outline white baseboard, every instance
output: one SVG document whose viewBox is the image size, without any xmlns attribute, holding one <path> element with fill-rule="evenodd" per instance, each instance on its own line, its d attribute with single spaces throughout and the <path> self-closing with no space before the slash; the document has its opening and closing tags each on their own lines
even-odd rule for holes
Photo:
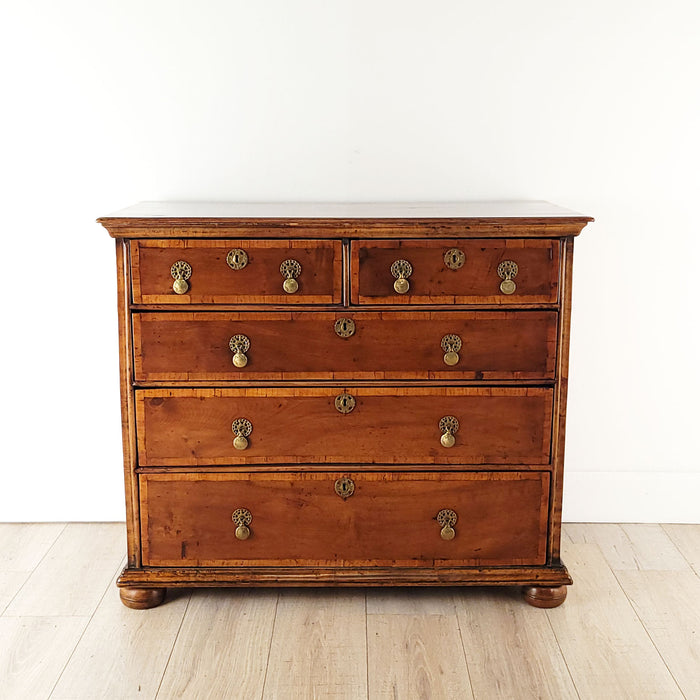
<svg viewBox="0 0 700 700">
<path fill-rule="evenodd" d="M 689 523 L 700 523 L 700 473 L 686 472 L 681 473 L 665 472 L 579 472 L 565 471 L 564 485 L 563 522 Z"/>
</svg>

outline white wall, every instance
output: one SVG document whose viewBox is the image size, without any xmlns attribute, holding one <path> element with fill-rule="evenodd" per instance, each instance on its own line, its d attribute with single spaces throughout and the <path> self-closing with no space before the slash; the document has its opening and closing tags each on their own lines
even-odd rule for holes
<svg viewBox="0 0 700 700">
<path fill-rule="evenodd" d="M 298 200 L 365 200 L 546 199 L 596 217 L 577 242 L 565 514 L 569 520 L 700 520 L 700 460 L 695 443 L 700 385 L 697 368 L 699 232 L 697 221 L 700 95 L 698 88 L 700 7 L 696 0 L 480 2 L 393 0 L 298 1 L 26 0 L 5 3 L 0 58 L 4 73 L 0 113 L 2 201 L 3 385 L 1 520 L 113 520 L 123 518 L 120 442 L 113 243 L 94 218 L 143 199 Z"/>
</svg>

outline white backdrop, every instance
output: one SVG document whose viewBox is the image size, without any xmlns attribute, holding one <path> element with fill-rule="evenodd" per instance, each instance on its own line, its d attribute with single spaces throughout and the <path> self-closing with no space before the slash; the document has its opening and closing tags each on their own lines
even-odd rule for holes
<svg viewBox="0 0 700 700">
<path fill-rule="evenodd" d="M 700 5 L 697 0 L 480 2 L 393 0 L 260 0 L 167 0 L 17 0 L 3 4 L 1 50 L 3 105 L 0 110 L 2 221 L 3 362 L 2 475 L 0 520 L 117 520 L 123 517 L 113 242 L 94 218 L 143 199 L 383 201 L 490 199 L 546 199 L 596 217 L 577 240 L 565 504 L 567 520 L 700 521 L 700 458 L 695 443 L 699 410 L 697 278 L 700 256 L 696 201 L 700 195 L 700 89 Z"/>
</svg>

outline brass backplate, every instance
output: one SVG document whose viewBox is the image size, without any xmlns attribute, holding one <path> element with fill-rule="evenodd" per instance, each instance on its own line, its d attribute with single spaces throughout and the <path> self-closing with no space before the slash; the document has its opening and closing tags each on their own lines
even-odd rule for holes
<svg viewBox="0 0 700 700">
<path fill-rule="evenodd" d="M 447 251 L 444 255 L 444 262 L 447 268 L 454 270 L 458 270 L 464 265 L 466 257 L 463 251 L 454 248 Z"/>
<path fill-rule="evenodd" d="M 355 408 L 356 404 L 356 400 L 351 394 L 347 393 L 343 393 L 336 396 L 335 401 L 335 406 L 338 411 L 343 414 L 348 414 Z"/>
<path fill-rule="evenodd" d="M 246 267 L 248 263 L 248 256 L 246 251 L 242 249 L 232 249 L 227 253 L 226 261 L 229 267 L 234 270 L 240 270 Z"/>
<path fill-rule="evenodd" d="M 346 499 L 353 495 L 355 489 L 355 485 L 353 481 L 348 477 L 342 477 L 335 481 L 334 487 L 336 494 L 345 500 Z"/>
<path fill-rule="evenodd" d="M 356 328 L 354 320 L 349 318 L 340 318 L 335 321 L 334 328 L 336 334 L 342 338 L 347 338 L 354 335 Z"/>
</svg>

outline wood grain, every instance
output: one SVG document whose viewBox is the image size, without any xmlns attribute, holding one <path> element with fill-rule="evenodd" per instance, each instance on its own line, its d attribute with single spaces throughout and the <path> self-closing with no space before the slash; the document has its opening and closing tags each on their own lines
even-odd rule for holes
<svg viewBox="0 0 700 700">
<path fill-rule="evenodd" d="M 152 389 L 136 391 L 136 405 L 140 466 L 202 466 L 206 465 L 323 463 L 371 464 L 375 463 L 544 465 L 549 463 L 553 390 L 545 388 L 442 387 L 370 388 L 350 386 L 357 405 L 351 413 L 340 414 L 333 403 L 340 392 L 337 388 L 223 389 Z M 233 449 L 232 420 L 243 417 L 253 425 L 246 450 Z M 439 420 L 444 416 L 455 416 L 461 424 L 453 448 L 442 447 Z"/>
<path fill-rule="evenodd" d="M 677 547 L 696 574 L 700 576 L 700 524 L 666 524 L 662 526 L 664 530 Z"/>
<path fill-rule="evenodd" d="M 303 472 L 296 474 L 158 474 L 141 476 L 142 547 L 145 566 L 243 566 L 247 565 L 350 566 L 436 566 L 529 565 L 544 564 L 549 475 L 545 472 L 394 474 L 379 473 L 351 474 L 356 492 L 344 501 L 335 493 L 334 484 L 344 473 Z M 436 516 L 445 507 L 457 512 L 456 537 L 448 542 L 441 538 Z M 250 537 L 243 541 L 235 538 L 232 512 L 241 507 L 251 512 Z"/>
<path fill-rule="evenodd" d="M 97 698 L 154 698 L 170 656 L 190 597 L 189 592 L 176 592 L 169 594 L 167 604 L 148 610 L 132 610 L 122 605 L 116 592 L 105 596 L 92 617 L 63 672 L 51 696 L 52 700 L 93 700 Z"/>
<path fill-rule="evenodd" d="M 246 591 L 211 590 L 194 592 L 188 607 L 158 693 L 158 698 L 261 698 L 272 638 L 278 594 L 274 591 Z"/>
<path fill-rule="evenodd" d="M 660 657 L 636 615 L 629 605 L 624 593 L 596 544 L 565 544 L 563 552 L 576 577 L 576 584 L 570 591 L 570 599 L 565 605 L 545 612 L 551 623 L 561 650 L 566 660 L 579 695 L 586 698 L 615 698 L 635 700 L 639 698 L 665 700 L 683 697 L 668 669 Z"/>
<path fill-rule="evenodd" d="M 631 570 L 659 570 L 690 571 L 689 564 L 661 526 L 657 524 L 592 524 L 567 524 L 568 535 L 573 543 L 593 543 L 599 546 L 612 571 Z"/>
<path fill-rule="evenodd" d="M 13 700 L 48 698 L 66 663 L 70 657 L 88 622 L 89 617 L 63 616 L 39 617 L 0 617 L 0 697 Z"/>
<path fill-rule="evenodd" d="M 488 699 L 496 695 L 504 700 L 531 700 L 546 698 L 561 700 L 579 698 L 546 614 L 523 603 L 519 593 L 516 589 L 477 589 L 454 592 L 454 601 L 475 699 Z"/>
<path fill-rule="evenodd" d="M 367 379 L 375 380 L 398 379 L 460 380 L 553 379 L 556 354 L 557 312 L 388 312 L 345 311 L 341 312 L 228 313 L 133 313 L 135 381 L 143 386 L 155 381 L 174 383 L 207 381 L 228 382 L 271 380 Z M 241 370 L 233 365 L 229 340 L 238 333 L 249 338 L 248 364 Z M 457 334 L 463 343 L 455 366 L 445 365 L 441 340 L 447 334 Z M 355 322 L 355 333 L 349 338 L 338 337 L 335 322 L 343 317 Z"/>
<path fill-rule="evenodd" d="M 65 528 L 33 572 L 5 612 L 6 616 L 36 615 L 40 616 L 61 615 L 88 616 L 92 614 L 113 578 L 125 551 L 123 523 L 106 523 L 102 524 L 70 523 Z"/>
<path fill-rule="evenodd" d="M 351 299 L 354 304 L 437 304 L 441 303 L 506 305 L 515 306 L 523 302 L 530 303 L 557 304 L 559 292 L 559 240 L 511 240 L 489 241 L 446 239 L 445 240 L 387 241 L 379 240 L 351 242 Z M 401 258 L 411 263 L 413 271 L 409 279 L 410 287 L 408 294 L 397 294 L 393 287 L 395 279 L 390 270 L 392 263 Z M 507 296 L 500 291 L 501 279 L 497 273 L 498 266 L 504 259 L 517 262 L 516 292 Z M 466 257 L 463 267 L 458 270 L 447 269 L 443 255 L 453 247 L 463 251 Z"/>
<path fill-rule="evenodd" d="M 342 254 L 340 241 L 291 240 L 287 241 L 253 240 L 145 240 L 131 242 L 130 249 L 133 280 L 133 303 L 156 304 L 247 303 L 266 304 L 340 303 L 342 283 Z M 185 260 L 192 268 L 188 292 L 182 295 L 174 293 L 171 266 L 178 260 Z M 287 259 L 293 259 L 301 264 L 301 273 L 297 279 L 299 286 L 297 293 L 289 294 L 283 290 L 284 278 L 280 272 L 280 264 Z M 245 268 L 233 271 L 226 262 L 227 252 L 237 248 L 246 250 L 249 260 Z"/>
<path fill-rule="evenodd" d="M 383 615 L 369 614 L 367 618 L 368 662 L 368 696 L 372 698 L 458 698 L 466 700 L 473 697 L 471 686 L 455 616 L 429 615 Z"/>
<path fill-rule="evenodd" d="M 686 698 L 700 698 L 700 609 L 697 604 L 700 599 L 700 579 L 692 572 L 676 571 L 671 578 L 665 571 L 628 571 L 617 571 L 616 576 L 655 646 Z"/>
<path fill-rule="evenodd" d="M 367 697 L 367 650 L 364 594 L 356 591 L 286 591 L 280 593 L 264 687 L 263 698 L 273 700 L 280 698 L 346 698 L 350 700 Z"/>
</svg>

